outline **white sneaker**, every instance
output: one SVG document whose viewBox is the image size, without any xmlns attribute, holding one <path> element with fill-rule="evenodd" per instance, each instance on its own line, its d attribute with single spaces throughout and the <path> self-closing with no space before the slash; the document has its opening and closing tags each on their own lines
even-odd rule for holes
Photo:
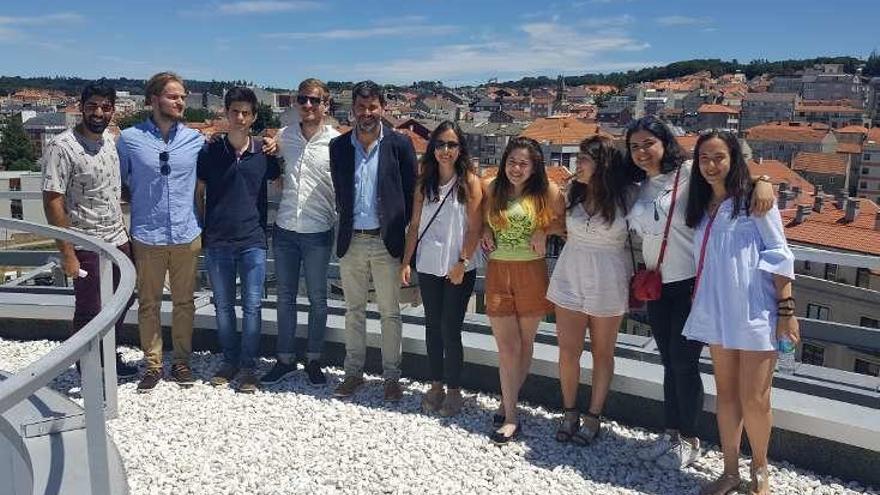
<svg viewBox="0 0 880 495">
<path fill-rule="evenodd" d="M 667 433 L 658 438 L 658 440 L 651 444 L 638 450 L 637 455 L 638 458 L 645 461 L 654 461 L 656 460 L 665 454 L 672 448 L 674 444 L 679 443 L 679 439 L 677 434 L 671 434 Z"/>
<path fill-rule="evenodd" d="M 701 451 L 699 439 L 695 438 L 695 445 L 692 445 L 689 441 L 682 439 L 677 443 L 673 445 L 671 449 L 657 459 L 657 464 L 666 469 L 675 470 L 681 470 L 698 460 L 701 456 Z"/>
</svg>

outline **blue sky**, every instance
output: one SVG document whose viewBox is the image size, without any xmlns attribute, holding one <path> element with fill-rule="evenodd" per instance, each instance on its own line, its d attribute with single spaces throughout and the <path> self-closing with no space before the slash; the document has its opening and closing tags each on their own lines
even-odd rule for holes
<svg viewBox="0 0 880 495">
<path fill-rule="evenodd" d="M 262 85 L 293 87 L 304 77 L 351 81 L 369 78 L 385 83 L 407 83 L 417 80 L 440 80 L 453 85 L 479 83 L 495 76 L 502 80 L 531 76 L 626 70 L 692 58 L 782 59 L 832 55 L 865 56 L 880 45 L 880 2 L 876 0 L 741 0 L 726 2 L 655 0 L 411 0 L 404 2 L 369 0 L 152 0 L 135 2 L 103 0 L 22 2 L 6 0 L 0 17 L 0 75 L 31 75 L 122 76 L 142 79 L 157 71 L 172 69 L 189 79 L 244 79 Z"/>
</svg>

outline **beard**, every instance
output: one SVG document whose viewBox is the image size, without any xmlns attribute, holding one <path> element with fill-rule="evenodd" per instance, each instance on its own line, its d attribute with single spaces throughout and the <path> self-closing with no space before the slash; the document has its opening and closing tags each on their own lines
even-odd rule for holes
<svg viewBox="0 0 880 495">
<path fill-rule="evenodd" d="M 376 131 L 380 122 L 380 121 L 377 117 L 376 119 L 364 120 L 357 122 L 357 127 L 360 132 L 371 133 Z"/>
<path fill-rule="evenodd" d="M 184 111 L 179 116 L 169 112 L 165 110 L 160 107 L 158 110 L 159 116 L 165 119 L 172 121 L 184 121 Z"/>
<path fill-rule="evenodd" d="M 89 131 L 95 134 L 102 134 L 109 124 L 106 120 L 94 121 L 88 119 L 84 119 L 83 124 Z"/>
</svg>

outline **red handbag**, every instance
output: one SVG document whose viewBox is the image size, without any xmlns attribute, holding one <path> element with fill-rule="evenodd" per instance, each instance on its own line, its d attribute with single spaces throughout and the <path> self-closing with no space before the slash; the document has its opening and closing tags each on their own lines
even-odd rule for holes
<svg viewBox="0 0 880 495">
<path fill-rule="evenodd" d="M 630 283 L 630 299 L 641 302 L 654 301 L 660 298 L 662 290 L 662 274 L 660 269 L 664 258 L 667 245 L 668 237 L 677 197 L 677 193 L 681 168 L 680 166 L 675 175 L 670 208 L 667 218 L 662 243 L 657 263 L 655 269 L 651 270 L 644 268 L 636 271 L 632 277 Z"/>
</svg>

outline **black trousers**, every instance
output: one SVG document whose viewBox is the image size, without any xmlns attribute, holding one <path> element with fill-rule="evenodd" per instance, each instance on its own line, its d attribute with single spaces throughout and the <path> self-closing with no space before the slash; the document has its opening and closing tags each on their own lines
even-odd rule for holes
<svg viewBox="0 0 880 495">
<path fill-rule="evenodd" d="M 461 337 L 463 321 L 468 302 L 473 292 L 476 276 L 476 270 L 471 270 L 465 273 L 461 284 L 455 285 L 445 278 L 423 273 L 418 273 L 418 281 L 425 313 L 426 327 L 426 342 L 430 371 L 430 380 L 435 381 L 442 381 L 450 388 L 459 388 L 463 358 L 463 353 Z"/>
<path fill-rule="evenodd" d="M 696 423 L 702 409 L 703 399 L 703 388 L 698 365 L 703 343 L 685 339 L 681 334 L 691 308 L 691 296 L 694 286 L 694 278 L 681 281 L 663 284 L 661 298 L 647 303 L 648 315 L 654 338 L 659 349 L 664 369 L 664 403 L 666 428 L 679 431 L 683 437 L 697 437 Z"/>
</svg>

